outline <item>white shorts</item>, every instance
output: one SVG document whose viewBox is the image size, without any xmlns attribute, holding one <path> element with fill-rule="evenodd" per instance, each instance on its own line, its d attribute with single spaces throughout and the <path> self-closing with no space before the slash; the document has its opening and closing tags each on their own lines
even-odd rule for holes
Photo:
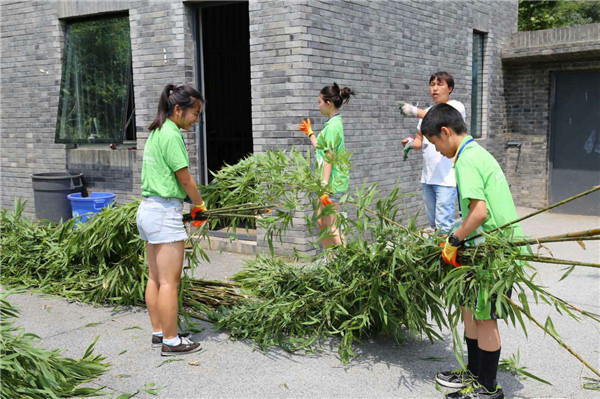
<svg viewBox="0 0 600 399">
<path fill-rule="evenodd" d="M 138 229 L 141 239 L 151 244 L 161 244 L 187 240 L 188 236 L 183 224 L 182 209 L 183 211 L 183 200 L 176 198 L 166 198 L 153 196 L 151 197 L 145 197 L 141 202 L 137 212 L 136 219 Z"/>
</svg>

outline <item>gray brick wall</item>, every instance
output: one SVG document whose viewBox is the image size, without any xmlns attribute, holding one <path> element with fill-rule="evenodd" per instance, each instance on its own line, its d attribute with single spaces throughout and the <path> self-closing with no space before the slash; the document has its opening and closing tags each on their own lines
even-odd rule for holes
<svg viewBox="0 0 600 399">
<path fill-rule="evenodd" d="M 255 152 L 294 146 L 306 149 L 308 142 L 296 126 L 302 118 L 311 117 L 316 130 L 320 130 L 326 120 L 318 113 L 317 98 L 320 88 L 335 81 L 356 91 L 358 96 L 342 109 L 348 150 L 354 153 L 351 186 L 352 191 L 365 181 L 378 184 L 386 195 L 399 180 L 402 192 L 418 194 L 405 199 L 410 215 L 421 212 L 420 222 L 424 222 L 420 183 L 422 159 L 419 153 L 412 153 L 408 161 L 402 162 L 401 138 L 415 133 L 417 120 L 401 117 L 393 101 L 404 98 L 425 107 L 431 104 L 427 86 L 428 76 L 436 70 L 445 70 L 455 75 L 456 85 L 453 97 L 465 104 L 470 119 L 472 29 L 487 32 L 484 109 L 487 122 L 482 144 L 504 163 L 503 134 L 505 130 L 504 77 L 500 62 L 500 49 L 516 30 L 517 1 L 420 2 L 414 1 L 300 1 L 253 0 L 249 2 L 252 100 L 252 123 Z M 158 97 L 165 83 L 194 83 L 195 69 L 193 34 L 191 24 L 194 2 L 155 0 L 150 2 L 113 0 L 100 2 L 40 0 L 36 2 L 1 2 L 2 63 L 1 124 L 2 154 L 1 207 L 10 207 L 15 197 L 33 198 L 30 173 L 71 170 L 83 172 L 96 190 L 117 192 L 120 202 L 139 194 L 141 159 L 148 132 L 146 127 L 155 116 Z M 126 146 L 112 152 L 104 148 L 70 148 L 54 142 L 62 62 L 63 24 L 71 17 L 127 10 L 130 18 L 137 133 L 137 150 L 128 150 Z M 306 238 L 314 236 L 300 220 L 285 238 L 284 253 L 296 244 L 300 251 L 310 251 Z M 195 133 L 189 132 L 187 140 L 191 163 L 195 166 L 197 157 Z"/>
<path fill-rule="evenodd" d="M 57 16 L 56 5 L 51 2 L 24 2 L 0 2 L 1 66 L 0 82 L 1 90 L 0 106 L 1 110 L 1 195 L 3 208 L 12 207 L 15 196 L 29 200 L 29 211 L 33 210 L 33 195 L 31 177 L 32 173 L 57 171 L 62 172 L 66 171 L 66 154 L 64 145 L 54 143 L 59 88 L 61 72 L 61 26 Z"/>
<path fill-rule="evenodd" d="M 548 199 L 549 181 L 549 147 L 551 107 L 552 72 L 559 71 L 588 70 L 595 69 L 600 70 L 600 57 L 595 60 L 536 62 L 535 63 L 513 64 L 505 66 L 506 108 L 508 122 L 505 133 L 506 140 L 516 140 L 522 143 L 521 150 L 510 148 L 506 150 L 507 176 L 516 203 L 522 206 L 540 208 L 549 205 Z"/>
<path fill-rule="evenodd" d="M 132 195 L 140 195 L 140 177 L 143 146 L 148 134 L 147 126 L 155 117 L 159 96 L 165 84 L 194 83 L 195 71 L 191 19 L 192 10 L 181 2 L 159 1 L 132 1 L 110 0 L 100 2 L 36 1 L 1 2 L 2 63 L 1 136 L 2 143 L 1 158 L 2 180 L 1 207 L 11 207 L 15 197 L 30 199 L 27 215 L 34 215 L 31 174 L 41 172 L 82 172 L 86 182 L 92 191 L 109 191 L 117 194 L 116 201 L 127 202 Z M 73 146 L 54 143 L 62 64 L 62 55 L 65 25 L 71 18 L 94 15 L 98 13 L 129 12 L 130 21 L 137 133 L 137 151 L 129 149 L 136 143 L 123 144 L 116 150 L 110 150 L 107 145 L 85 145 Z M 195 133 L 189 131 L 186 135 L 192 168 L 192 173 L 196 173 L 196 161 L 197 155 Z"/>
<path fill-rule="evenodd" d="M 393 101 L 400 99 L 410 100 L 424 107 L 431 104 L 428 89 L 428 76 L 436 70 L 446 70 L 455 76 L 454 98 L 464 103 L 470 119 L 472 29 L 488 32 L 485 63 L 486 135 L 479 141 L 504 164 L 503 134 L 505 123 L 503 96 L 504 91 L 500 55 L 500 49 L 516 30 L 517 2 L 486 2 L 434 3 L 407 1 L 373 1 L 367 2 L 317 1 L 250 1 L 252 103 L 255 152 L 293 145 L 306 149 L 309 143 L 296 126 L 302 118 L 311 117 L 316 132 L 321 129 L 325 120 L 318 111 L 317 98 L 320 89 L 334 81 L 355 90 L 358 95 L 341 109 L 344 121 L 344 131 L 348 150 L 354 154 L 350 190 L 360 187 L 364 181 L 379 184 L 384 194 L 388 194 L 398 180 L 403 193 L 417 193 L 406 199 L 409 215 L 421 212 L 420 223 L 425 222 L 421 196 L 420 178 L 422 161 L 421 153 L 412 153 L 408 161 L 402 162 L 401 138 L 416 133 L 417 119 L 401 118 Z M 312 235 L 299 225 L 291 234 L 291 239 Z"/>
<path fill-rule="evenodd" d="M 516 140 L 522 143 L 521 150 L 510 148 L 506 150 L 507 177 L 516 203 L 522 206 L 540 208 L 549 205 L 549 146 L 551 110 L 552 73 L 562 71 L 589 70 L 600 70 L 600 24 L 587 25 L 530 32 L 521 32 L 512 36 L 511 41 L 502 51 L 504 65 L 506 113 L 507 124 L 504 134 L 506 140 Z"/>
</svg>

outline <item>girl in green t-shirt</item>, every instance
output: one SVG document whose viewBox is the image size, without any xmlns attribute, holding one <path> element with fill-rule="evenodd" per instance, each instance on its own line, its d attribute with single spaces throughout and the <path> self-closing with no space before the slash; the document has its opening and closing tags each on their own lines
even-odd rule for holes
<svg viewBox="0 0 600 399">
<path fill-rule="evenodd" d="M 344 237 L 337 227 L 337 214 L 340 210 L 339 199 L 348 190 L 349 176 L 349 166 L 342 163 L 334 165 L 327 162 L 327 156 L 337 156 L 345 154 L 346 150 L 344 141 L 343 126 L 341 115 L 339 115 L 339 109 L 349 101 L 351 95 L 355 95 L 354 91 L 348 87 L 341 89 L 335 81 L 332 85 L 322 87 L 318 97 L 319 109 L 322 115 L 329 117 L 318 137 L 312 131 L 310 117 L 299 124 L 299 129 L 305 133 L 316 150 L 316 156 L 317 170 L 321 171 L 322 183 L 327 192 L 320 197 L 319 216 L 325 206 L 332 205 L 337 213 L 332 215 L 320 217 L 318 223 L 320 231 L 329 230 L 332 236 L 324 239 L 322 243 L 325 248 L 335 245 L 344 245 Z"/>
<path fill-rule="evenodd" d="M 189 169 L 189 159 L 180 129 L 190 130 L 191 126 L 198 122 L 205 101 L 200 93 L 189 85 L 178 86 L 166 85 L 160 97 L 157 116 L 149 126 L 150 134 L 145 144 L 142 168 L 142 200 L 137 212 L 137 225 L 141 239 L 145 241 L 149 274 L 145 294 L 145 299 L 153 330 L 152 339 L 152 347 L 161 347 L 161 355 L 168 356 L 197 352 L 200 348 L 200 344 L 189 340 L 187 336 L 177 333 L 178 309 L 178 288 L 182 271 L 184 256 L 184 242 L 187 238 L 182 218 L 183 201 L 187 194 L 193 202 L 192 217 L 207 210 Z M 199 228 L 204 221 L 199 220 L 192 223 Z"/>
</svg>

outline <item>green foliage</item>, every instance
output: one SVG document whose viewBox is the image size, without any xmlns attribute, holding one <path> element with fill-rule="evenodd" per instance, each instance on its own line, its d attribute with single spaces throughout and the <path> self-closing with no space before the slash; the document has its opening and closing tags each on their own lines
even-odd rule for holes
<svg viewBox="0 0 600 399">
<path fill-rule="evenodd" d="M 527 333 L 523 317 L 530 319 L 572 353 L 560 339 L 550 317 L 543 326 L 531 316 L 530 304 L 548 303 L 558 312 L 578 320 L 583 316 L 599 322 L 600 316 L 577 308 L 551 294 L 536 282 L 536 270 L 523 260 L 524 251 L 531 260 L 537 259 L 500 231 L 485 233 L 484 244 L 463 249 L 459 258 L 460 268 L 445 267 L 440 261 L 441 237 L 419 235 L 414 219 L 401 212 L 404 196 L 396 187 L 388 196 L 382 196 L 377 185 L 365 185 L 352 194 L 343 195 L 341 202 L 349 216 L 337 212 L 337 224 L 346 234 L 346 247 L 332 247 L 307 265 L 291 264 L 273 256 L 261 255 L 236 276 L 245 297 L 239 295 L 231 284 L 183 278 L 181 284 L 180 305 L 192 315 L 214 319 L 218 328 L 229 329 L 235 338 L 252 339 L 263 349 L 276 344 L 289 351 L 311 350 L 325 338 L 340 338 L 339 355 L 346 363 L 354 356 L 353 343 L 378 334 L 389 334 L 401 341 L 403 332 L 433 340 L 440 338 L 439 329 L 447 325 L 452 331 L 456 357 L 462 362 L 462 337 L 456 330 L 461 321 L 460 302 L 482 314 L 491 308 Z M 29 222 L 21 217 L 23 205 L 17 201 L 14 215 L 2 210 L 2 224 L 5 229 L 1 241 L 4 282 L 42 288 L 46 291 L 87 301 L 105 301 L 117 304 L 143 304 L 143 287 L 147 274 L 143 259 L 144 248 L 135 228 L 135 202 L 103 211 L 88 225 L 75 228 L 72 221 L 56 226 Z M 312 171 L 310 157 L 293 150 L 256 154 L 235 165 L 224 167 L 203 193 L 216 214 L 223 215 L 233 209 L 230 222 L 251 217 L 244 212 L 268 206 L 274 211 L 257 219 L 271 248 L 276 237 L 280 238 L 299 216 L 304 219 L 310 228 L 316 229 L 318 217 L 318 198 L 324 191 L 317 173 Z M 207 255 L 195 245 L 186 255 L 192 268 Z M 344 155 L 328 159 L 333 164 L 350 162 Z M 321 216 L 336 214 L 334 206 L 323 207 Z M 313 243 L 316 247 L 330 233 L 323 231 Z M 195 234 L 208 238 L 206 224 Z M 565 235 L 557 241 L 570 239 Z M 320 267 L 316 260 L 325 261 Z M 511 288 L 513 301 L 508 295 Z"/>
<path fill-rule="evenodd" d="M 32 222 L 22 216 L 26 203 L 16 200 L 14 213 L 2 208 L 0 215 L 3 233 L 0 239 L 0 253 L 2 264 L 2 284 L 26 287 L 84 302 L 120 305 L 144 305 L 144 295 L 148 274 L 145 258 L 145 243 L 140 239 L 136 224 L 136 212 L 140 201 L 135 201 L 112 208 L 105 208 L 86 223 L 76 225 L 74 219 L 55 225 L 42 222 Z M 180 305 L 185 321 L 192 324 L 185 309 L 190 308 L 204 312 L 220 306 L 234 304 L 237 297 L 232 285 L 224 282 L 214 282 L 192 279 L 185 273 L 180 284 Z M 201 259 L 209 259 L 198 243 L 185 253 L 187 264 L 186 271 L 197 266 Z"/>
<path fill-rule="evenodd" d="M 273 251 L 273 240 L 282 238 L 283 233 L 292 226 L 294 218 L 308 218 L 311 226 L 315 226 L 316 222 L 312 217 L 316 208 L 316 200 L 324 191 L 318 173 L 313 173 L 309 152 L 304 155 L 295 149 L 288 151 L 268 151 L 264 153 L 254 154 L 233 165 L 227 165 L 214 174 L 214 178 L 210 185 L 199 187 L 209 210 L 213 208 L 225 209 L 242 206 L 247 208 L 264 206 L 273 207 L 273 212 L 257 218 L 246 218 L 239 216 L 220 220 L 230 226 L 233 234 L 237 225 L 255 226 L 254 221 L 265 231 L 265 239 Z M 347 156 L 341 155 L 329 160 L 335 165 L 348 164 Z M 208 229 L 202 229 L 199 233 L 208 239 Z M 215 226 L 216 220 L 210 223 Z"/>
<path fill-rule="evenodd" d="M 587 24 L 600 22 L 600 1 L 572 1 L 566 0 L 554 1 L 544 0 L 538 1 L 524 0 L 520 0 L 519 3 L 518 31 L 527 31 L 556 28 L 568 26 Z"/>
<path fill-rule="evenodd" d="M 100 355 L 93 355 L 93 349 L 98 337 L 93 341 L 79 360 L 62 357 L 58 350 L 50 351 L 33 345 L 41 339 L 34 334 L 23 332 L 21 328 L 15 326 L 13 318 L 18 317 L 18 312 L 6 299 L 12 292 L 5 291 L 0 293 L 1 334 L 0 339 L 0 370 L 2 377 L 0 381 L 2 397 L 11 398 L 54 398 L 76 396 L 80 397 L 102 395 L 101 388 L 86 388 L 78 386 L 88 382 L 103 374 L 109 366 Z"/>
<path fill-rule="evenodd" d="M 76 225 L 72 219 L 58 225 L 30 221 L 22 216 L 25 203 L 16 200 L 14 214 L 2 208 L 1 220 L 4 231 L 0 242 L 3 268 L 2 279 L 3 284 L 34 287 L 46 292 L 86 302 L 99 303 L 111 303 L 121 305 L 136 305 L 143 304 L 144 292 L 147 279 L 147 269 L 144 264 L 145 247 L 137 232 L 135 215 L 138 203 L 132 202 L 114 209 L 106 208 L 87 223 Z"/>
<path fill-rule="evenodd" d="M 282 259 L 261 255 L 234 277 L 250 298 L 220 313 L 210 315 L 216 322 L 216 327 L 230 330 L 233 338 L 252 339 L 262 350 L 275 344 L 288 351 L 311 350 L 325 338 L 339 337 L 338 350 L 342 361 L 347 362 L 354 356 L 353 343 L 378 334 L 392 335 L 400 342 L 404 330 L 415 336 L 425 336 L 430 340 L 440 339 L 439 329 L 446 325 L 452 330 L 456 357 L 462 362 L 462 338 L 457 328 L 461 323 L 460 303 L 464 304 L 482 316 L 493 307 L 497 314 L 503 314 L 508 322 L 527 331 L 522 316 L 530 317 L 529 301 L 541 302 L 554 306 L 559 313 L 569 315 L 578 321 L 581 316 L 566 302 L 553 296 L 535 282 L 535 269 L 519 259 L 525 250 L 511 244 L 511 239 L 499 231 L 485 236 L 485 243 L 462 251 L 459 259 L 461 268 L 445 267 L 440 260 L 439 236 L 423 236 L 419 234 L 413 219 L 399 219 L 402 197 L 397 189 L 382 199 L 375 184 L 344 198 L 349 215 L 338 214 L 339 225 L 343 226 L 347 239 L 346 248 L 333 248 L 335 256 L 325 252 L 321 260 L 326 260 L 324 266 L 314 262 L 306 266 L 286 262 Z M 508 298 L 510 289 L 523 308 L 516 308 Z M 549 317 L 545 327 L 547 333 L 557 336 Z M 587 314 L 591 319 L 598 321 L 595 314 Z"/>
</svg>

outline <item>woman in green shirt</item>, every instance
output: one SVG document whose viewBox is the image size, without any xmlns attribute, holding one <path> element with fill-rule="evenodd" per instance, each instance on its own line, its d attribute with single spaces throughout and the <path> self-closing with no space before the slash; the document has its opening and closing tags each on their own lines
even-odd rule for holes
<svg viewBox="0 0 600 399">
<path fill-rule="evenodd" d="M 349 181 L 349 166 L 342 163 L 334 165 L 327 162 L 327 156 L 342 155 L 346 152 L 344 140 L 342 117 L 339 113 L 340 108 L 349 101 L 351 95 L 355 95 L 354 91 L 348 87 L 341 89 L 335 81 L 332 85 L 323 87 L 318 97 L 320 114 L 329 117 L 318 137 L 312 131 L 310 117 L 299 124 L 299 129 L 305 133 L 316 150 L 316 159 L 317 169 L 321 171 L 322 183 L 327 192 L 320 198 L 319 216 L 326 205 L 333 205 L 336 214 L 319 218 L 318 223 L 320 231 L 326 230 L 330 232 L 331 237 L 323 239 L 322 243 L 325 248 L 335 245 L 344 245 L 344 237 L 337 227 L 337 214 L 340 210 L 339 200 L 343 194 L 347 192 Z"/>
<path fill-rule="evenodd" d="M 149 126 L 150 134 L 145 144 L 142 169 L 142 199 L 137 214 L 137 224 L 141 239 L 147 242 L 146 246 L 149 276 L 145 293 L 145 299 L 153 330 L 152 347 L 161 347 L 161 355 L 166 356 L 196 352 L 201 349 L 199 343 L 192 342 L 188 337 L 177 333 L 178 311 L 178 288 L 182 271 L 184 256 L 184 241 L 188 238 L 182 220 L 183 201 L 187 194 L 195 205 L 192 211 L 192 217 L 206 209 L 196 184 L 189 171 L 189 158 L 180 129 L 189 130 L 198 120 L 205 101 L 200 93 L 188 85 L 179 86 L 167 85 L 164 89 L 159 100 L 158 113 L 155 119 Z M 203 222 L 195 221 L 195 226 L 200 227 Z"/>
</svg>

